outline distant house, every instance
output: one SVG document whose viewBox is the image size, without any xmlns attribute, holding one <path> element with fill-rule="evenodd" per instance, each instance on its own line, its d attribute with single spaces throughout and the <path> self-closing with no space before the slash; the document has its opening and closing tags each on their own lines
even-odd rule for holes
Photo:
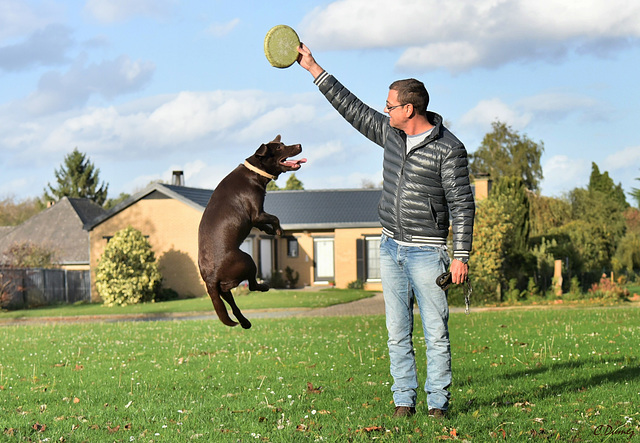
<svg viewBox="0 0 640 443">
<path fill-rule="evenodd" d="M 56 203 L 17 226 L 9 229 L 5 228 L 0 231 L 0 264 L 7 262 L 9 250 L 14 246 L 27 243 L 31 243 L 54 252 L 55 264 L 61 268 L 69 270 L 88 270 L 90 265 L 89 242 L 89 235 L 83 226 L 107 211 L 89 199 L 64 197 Z"/>
<path fill-rule="evenodd" d="M 260 278 L 269 280 L 274 272 L 283 273 L 289 267 L 299 274 L 298 286 L 334 285 L 345 289 L 350 282 L 360 279 L 369 290 L 381 290 L 379 271 L 379 239 L 381 231 L 377 211 L 381 189 L 275 191 L 266 193 L 265 210 L 280 219 L 285 235 L 276 237 L 254 229 L 241 247 L 254 258 Z M 90 222 L 84 228 L 89 231 L 91 258 L 91 268 L 94 272 L 109 240 L 116 232 L 129 226 L 136 228 L 147 237 L 156 255 L 166 285 L 182 295 L 205 295 L 206 291 L 198 271 L 198 228 L 202 214 L 213 191 L 204 189 L 162 184 L 153 184 Z M 478 188 L 478 197 L 486 195 L 488 181 L 484 180 Z M 93 293 L 93 300 L 99 300 L 98 293 Z"/>
<path fill-rule="evenodd" d="M 273 272 L 282 272 L 289 266 L 300 274 L 297 286 L 324 285 L 334 284 L 342 288 L 359 277 L 373 289 L 379 288 L 379 277 L 376 270 L 367 273 L 364 254 L 367 237 L 378 238 L 381 230 L 377 215 L 377 205 L 381 190 L 362 190 L 278 191 L 266 193 L 265 210 L 279 217 L 284 233 L 283 237 L 276 237 L 254 229 L 241 247 L 255 259 L 261 279 L 270 279 Z M 162 184 L 154 184 L 113 208 L 87 225 L 91 244 L 91 269 L 95 269 L 108 241 L 118 230 L 131 226 L 141 231 L 150 240 L 164 278 L 164 285 L 183 295 L 202 295 L 207 294 L 197 268 L 198 247 L 197 240 L 198 228 L 202 214 L 213 191 L 204 189 Z M 362 241 L 360 255 L 356 249 L 357 240 Z M 372 256 L 369 260 L 373 269 L 377 258 Z"/>
</svg>

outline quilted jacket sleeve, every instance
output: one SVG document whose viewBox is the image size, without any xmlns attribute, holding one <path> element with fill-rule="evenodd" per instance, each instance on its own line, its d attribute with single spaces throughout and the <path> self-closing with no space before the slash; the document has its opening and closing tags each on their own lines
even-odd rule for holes
<svg viewBox="0 0 640 443">
<path fill-rule="evenodd" d="M 384 114 L 375 110 L 367 105 L 359 99 L 344 86 L 334 77 L 325 71 L 316 78 L 314 82 L 333 107 L 356 129 L 369 139 L 382 147 L 389 127 L 388 122 L 388 117 Z"/>
</svg>

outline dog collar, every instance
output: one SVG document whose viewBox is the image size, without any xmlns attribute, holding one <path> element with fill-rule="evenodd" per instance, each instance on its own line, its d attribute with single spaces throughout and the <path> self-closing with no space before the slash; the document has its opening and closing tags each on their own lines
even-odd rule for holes
<svg viewBox="0 0 640 443">
<path fill-rule="evenodd" d="M 244 165 L 246 168 L 264 177 L 268 178 L 272 180 L 276 180 L 277 177 L 266 172 L 252 165 L 247 161 L 245 159 Z"/>
</svg>

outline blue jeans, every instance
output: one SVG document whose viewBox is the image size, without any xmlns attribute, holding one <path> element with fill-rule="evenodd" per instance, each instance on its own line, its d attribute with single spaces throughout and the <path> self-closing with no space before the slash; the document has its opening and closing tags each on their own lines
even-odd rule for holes
<svg viewBox="0 0 640 443">
<path fill-rule="evenodd" d="M 413 340 L 413 312 L 414 300 L 417 301 L 426 343 L 427 375 L 424 389 L 427 394 L 428 408 L 447 410 L 450 397 L 449 388 L 452 380 L 451 367 L 451 354 L 448 329 L 449 309 L 445 292 L 440 289 L 435 282 L 436 278 L 448 268 L 450 260 L 445 247 L 421 246 L 402 246 L 383 234 L 381 238 L 380 255 L 381 277 L 384 295 L 390 364 L 390 371 L 394 381 L 392 388 L 394 402 L 396 406 L 416 407 L 418 378 Z"/>
</svg>

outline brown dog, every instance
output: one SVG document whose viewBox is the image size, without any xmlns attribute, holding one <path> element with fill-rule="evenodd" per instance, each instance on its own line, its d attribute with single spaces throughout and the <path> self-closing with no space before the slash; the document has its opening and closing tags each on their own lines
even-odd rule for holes
<svg viewBox="0 0 640 443">
<path fill-rule="evenodd" d="M 242 314 L 235 302 L 231 290 L 246 280 L 251 291 L 268 291 L 270 286 L 256 282 L 257 268 L 251 256 L 240 250 L 240 246 L 254 227 L 272 235 L 283 235 L 279 220 L 276 216 L 264 212 L 263 207 L 267 184 L 270 180 L 275 179 L 282 173 L 299 169 L 306 159 L 288 160 L 302 151 L 301 145 L 284 145 L 279 134 L 273 141 L 261 145 L 255 153 L 224 178 L 215 189 L 204 211 L 199 228 L 199 268 L 218 317 L 225 325 L 234 326 L 238 324 L 230 318 L 222 298 L 228 303 L 235 317 L 246 330 L 252 325 Z"/>
</svg>

